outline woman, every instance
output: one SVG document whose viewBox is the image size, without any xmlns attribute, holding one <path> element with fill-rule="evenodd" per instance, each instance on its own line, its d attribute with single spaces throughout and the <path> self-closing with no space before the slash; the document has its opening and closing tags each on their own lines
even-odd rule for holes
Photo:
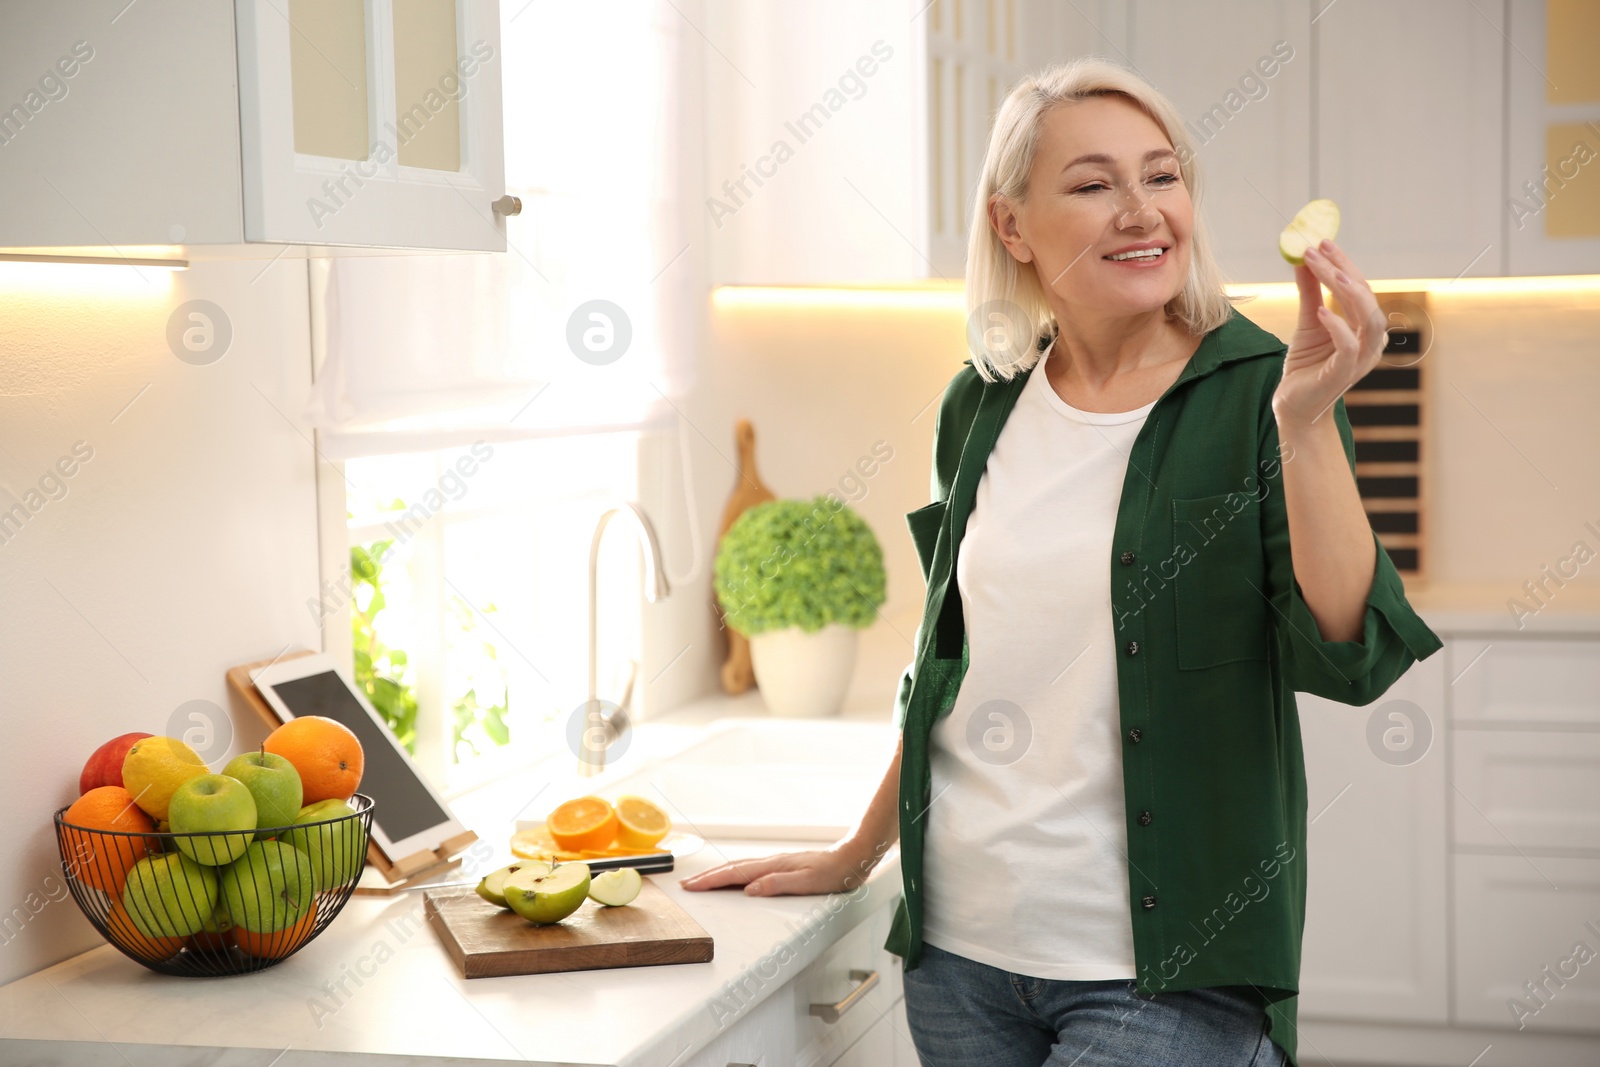
<svg viewBox="0 0 1600 1067">
<path fill-rule="evenodd" d="M 922 1063 L 944 1067 L 1292 1065 L 1305 895 L 1305 778 L 1294 691 L 1365 705 L 1442 644 L 1406 603 L 1400 579 L 1362 512 L 1342 393 L 1374 367 L 1385 344 L 1384 318 L 1364 277 L 1331 240 L 1296 267 L 1300 317 L 1288 348 L 1230 307 L 1196 205 L 1198 170 L 1180 118 L 1163 95 L 1123 67 L 1086 57 L 1021 82 L 998 111 L 978 192 L 966 279 L 979 345 L 944 393 L 935 433 L 934 502 L 907 515 L 929 585 L 915 661 L 900 679 L 897 754 L 860 824 L 833 848 L 724 864 L 682 882 L 691 890 L 742 884 L 750 895 L 851 890 L 891 842 L 898 840 L 904 889 L 887 947 L 903 958 L 906 1014 Z M 1322 306 L 1321 284 L 1339 296 L 1344 318 Z"/>
</svg>

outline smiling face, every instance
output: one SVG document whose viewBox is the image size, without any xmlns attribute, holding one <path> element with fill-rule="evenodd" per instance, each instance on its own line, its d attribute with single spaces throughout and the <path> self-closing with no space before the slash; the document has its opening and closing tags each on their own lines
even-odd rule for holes
<svg viewBox="0 0 1600 1067">
<path fill-rule="evenodd" d="M 1194 207 L 1171 144 L 1154 119 L 1124 97 L 1108 95 L 1056 106 L 1042 117 L 1040 140 L 1030 173 L 1026 200 L 1014 206 L 1012 218 L 1001 208 L 996 217 L 1001 237 L 1018 261 L 1033 263 L 1043 289 L 1059 314 L 1080 322 L 1159 311 L 1182 291 L 1189 272 Z M 1127 249 L 1163 248 L 1159 256 L 1119 261 L 1108 258 Z"/>
</svg>

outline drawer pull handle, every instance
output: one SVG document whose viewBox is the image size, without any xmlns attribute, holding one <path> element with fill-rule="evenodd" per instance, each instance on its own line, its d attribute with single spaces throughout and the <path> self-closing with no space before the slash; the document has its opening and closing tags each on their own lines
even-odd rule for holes
<svg viewBox="0 0 1600 1067">
<path fill-rule="evenodd" d="M 810 1015 L 819 1017 L 829 1023 L 835 1023 L 870 991 L 879 982 L 879 972 L 875 970 L 870 971 L 853 969 L 848 972 L 851 979 L 859 983 L 844 999 L 835 1004 L 823 1003 L 812 1003 L 809 1010 Z"/>
</svg>

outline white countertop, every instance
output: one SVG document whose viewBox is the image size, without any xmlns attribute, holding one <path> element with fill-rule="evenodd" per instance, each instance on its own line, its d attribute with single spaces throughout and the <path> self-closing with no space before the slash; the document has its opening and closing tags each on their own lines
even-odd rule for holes
<svg viewBox="0 0 1600 1067">
<path fill-rule="evenodd" d="M 464 1063 L 654 1067 L 686 1061 L 727 1026 L 711 1005 L 737 982 L 772 993 L 858 923 L 900 896 L 898 849 L 891 850 L 859 891 L 831 896 L 746 897 L 739 888 L 694 892 L 679 888 L 677 879 L 725 861 L 792 849 L 787 843 L 713 841 L 655 881 L 714 938 L 715 958 L 705 963 L 620 968 L 465 981 L 423 917 L 421 892 L 387 898 L 356 896 L 318 939 L 276 967 L 245 976 L 202 979 L 174 978 L 146 970 L 106 945 L 0 989 L 0 1063 L 77 1067 L 85 1063 L 159 1064 L 165 1067 L 220 1063 L 291 1067 L 337 1052 L 356 1060 L 408 1065 Z M 91 1046 L 112 1042 L 123 1058 Z"/>
<path fill-rule="evenodd" d="M 1600 588 L 1570 585 L 1560 589 L 1551 584 L 1549 594 L 1539 593 L 1543 606 L 1517 585 L 1509 582 L 1502 584 L 1429 584 L 1407 591 L 1407 599 L 1428 625 L 1443 637 L 1450 634 L 1477 633 L 1539 635 L 1600 635 Z M 1522 601 L 1533 613 L 1519 618 L 1509 605 L 1513 599 Z"/>
<path fill-rule="evenodd" d="M 898 847 L 890 850 L 859 891 L 829 896 L 747 897 L 739 887 L 695 892 L 682 889 L 677 880 L 727 861 L 821 846 L 797 841 L 714 839 L 679 861 L 671 873 L 647 875 L 713 937 L 714 960 L 703 963 L 618 968 L 466 981 L 424 918 L 422 892 L 386 897 L 356 895 L 319 937 L 283 963 L 249 975 L 197 980 L 149 972 L 107 944 L 0 988 L 0 1064 L 148 1063 L 168 1067 L 216 1063 L 282 1067 L 326 1062 L 327 1053 L 403 1067 L 450 1063 L 518 1063 L 646 1067 L 682 1063 L 726 1029 L 726 1013 L 713 1013 L 713 1001 L 737 983 L 771 993 L 877 909 L 892 905 L 901 893 Z M 513 859 L 508 844 L 516 819 L 539 818 L 557 800 L 589 792 L 706 736 L 705 726 L 725 717 L 768 717 L 757 690 L 735 697 L 713 694 L 634 729 L 625 758 L 601 775 L 581 778 L 566 751 L 450 800 L 454 811 L 481 839 L 442 880 L 474 879 Z M 892 705 L 864 698 L 845 707 L 842 719 L 883 723 L 888 738 Z M 781 981 L 773 981 L 774 953 L 783 957 Z M 113 1043 L 122 1056 L 106 1055 L 102 1042 Z M 759 965 L 761 981 L 748 980 Z"/>
</svg>

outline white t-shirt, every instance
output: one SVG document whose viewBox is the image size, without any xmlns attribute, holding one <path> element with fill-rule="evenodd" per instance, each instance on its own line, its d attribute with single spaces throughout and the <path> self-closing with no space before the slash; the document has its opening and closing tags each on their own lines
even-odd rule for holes
<svg viewBox="0 0 1600 1067">
<path fill-rule="evenodd" d="M 1057 980 L 1135 979 L 1115 648 L 1108 559 L 1131 446 L 1154 403 L 1122 413 L 1086 413 L 1066 404 L 1044 374 L 1048 350 L 1030 375 L 987 460 L 958 556 L 957 573 L 970 658 L 954 707 L 934 724 L 930 739 L 931 794 L 924 857 L 924 939 L 938 947 L 1013 973 Z"/>
</svg>

